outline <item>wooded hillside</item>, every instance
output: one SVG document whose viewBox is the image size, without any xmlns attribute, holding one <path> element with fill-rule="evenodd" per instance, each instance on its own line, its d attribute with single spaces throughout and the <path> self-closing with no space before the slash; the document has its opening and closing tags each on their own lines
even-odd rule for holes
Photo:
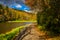
<svg viewBox="0 0 60 40">
<path fill-rule="evenodd" d="M 28 13 L 23 11 L 13 9 L 6 6 L 0 4 L 0 22 L 5 21 L 10 21 L 17 20 L 22 21 L 23 20 L 27 21 L 32 20 L 30 21 L 35 20 L 36 20 L 36 15 L 32 13 Z"/>
</svg>

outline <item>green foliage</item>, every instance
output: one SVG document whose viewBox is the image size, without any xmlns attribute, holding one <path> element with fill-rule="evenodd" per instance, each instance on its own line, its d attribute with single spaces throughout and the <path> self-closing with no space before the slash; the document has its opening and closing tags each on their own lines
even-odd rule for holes
<svg viewBox="0 0 60 40">
<path fill-rule="evenodd" d="M 2 9 L 2 5 L 0 3 L 0 9 Z"/>
<path fill-rule="evenodd" d="M 52 32 L 54 36 L 55 35 L 60 34 L 60 10 L 59 5 L 60 7 L 59 3 L 60 1 L 58 0 L 54 1 L 56 0 L 50 0 L 50 3 L 49 3 L 51 7 L 52 8 L 48 8 L 48 6 L 46 9 L 47 4 L 46 6 L 41 6 L 43 7 L 43 11 L 42 12 L 38 12 L 37 17 L 37 21 L 40 26 L 44 26 L 45 30 L 50 31 L 51 34 Z"/>
<path fill-rule="evenodd" d="M 0 34 L 0 40 L 12 40 L 14 36 L 18 33 L 19 33 L 19 31 L 23 28 L 25 27 L 19 27 L 17 28 L 12 30 L 12 31 L 5 34 Z"/>
</svg>

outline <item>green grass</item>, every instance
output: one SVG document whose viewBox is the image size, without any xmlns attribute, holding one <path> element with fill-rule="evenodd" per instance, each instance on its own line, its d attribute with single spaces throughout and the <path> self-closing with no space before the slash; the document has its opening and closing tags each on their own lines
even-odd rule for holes
<svg viewBox="0 0 60 40">
<path fill-rule="evenodd" d="M 10 22 L 38 22 L 36 20 L 32 21 L 23 21 L 25 20 L 21 21 L 16 21 L 18 20 L 14 21 L 7 21 Z"/>
<path fill-rule="evenodd" d="M 4 34 L 0 34 L 0 40 L 11 40 L 18 32 L 19 34 L 19 31 L 25 27 L 21 26 L 19 27 L 14 29 L 9 32 L 8 32 Z"/>
<path fill-rule="evenodd" d="M 43 26 L 38 25 L 38 28 L 43 31 L 45 31 L 45 27 Z"/>
</svg>

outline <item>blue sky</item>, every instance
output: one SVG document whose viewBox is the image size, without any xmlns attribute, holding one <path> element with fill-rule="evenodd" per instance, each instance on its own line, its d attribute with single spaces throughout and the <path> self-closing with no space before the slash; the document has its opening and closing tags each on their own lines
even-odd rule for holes
<svg viewBox="0 0 60 40">
<path fill-rule="evenodd" d="M 15 3 L 11 5 L 8 7 L 20 10 L 30 10 L 30 8 L 24 4 L 19 4 Z"/>
<path fill-rule="evenodd" d="M 29 7 L 24 4 L 24 0 L 0 0 L 0 4 L 3 4 L 9 6 L 11 8 L 17 9 L 18 10 L 29 11 L 31 9 Z"/>
</svg>

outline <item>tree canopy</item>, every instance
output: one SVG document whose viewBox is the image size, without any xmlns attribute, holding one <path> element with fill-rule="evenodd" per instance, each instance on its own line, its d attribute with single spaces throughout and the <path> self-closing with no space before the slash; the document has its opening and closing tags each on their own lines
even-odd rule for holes
<svg viewBox="0 0 60 40">
<path fill-rule="evenodd" d="M 30 8 L 37 11 L 37 21 L 38 25 L 43 26 L 44 26 L 45 30 L 51 31 L 57 34 L 58 33 L 60 33 L 60 25 L 59 27 L 60 21 L 60 0 L 26 0 L 26 5 L 29 5 L 27 6 L 32 7 Z M 38 8 L 38 12 L 37 10 Z"/>
</svg>

